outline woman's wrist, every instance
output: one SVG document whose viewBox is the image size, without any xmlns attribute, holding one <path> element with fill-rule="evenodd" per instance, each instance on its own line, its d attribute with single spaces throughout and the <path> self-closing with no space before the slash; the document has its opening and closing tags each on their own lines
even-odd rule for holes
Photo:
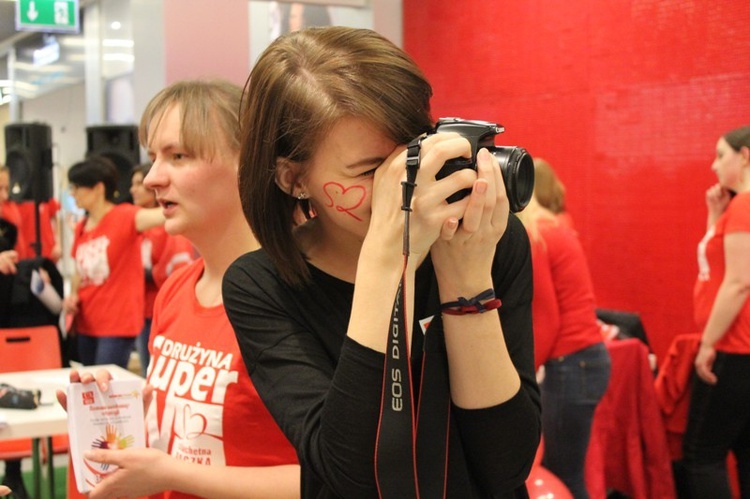
<svg viewBox="0 0 750 499">
<path fill-rule="evenodd" d="M 712 342 L 708 340 L 704 337 L 703 336 L 700 340 L 700 345 L 698 345 L 702 348 L 714 348 L 715 342 Z"/>
<path fill-rule="evenodd" d="M 494 285 L 489 273 L 483 279 L 477 279 L 475 273 L 473 280 L 471 275 L 441 276 L 439 272 L 437 276 L 439 292 L 441 303 L 456 301 L 460 297 L 473 297 L 478 295 L 488 289 L 493 289 Z"/>
<path fill-rule="evenodd" d="M 374 236 L 368 235 L 363 242 L 360 253 L 358 267 L 364 264 L 372 266 L 374 268 L 380 268 L 386 271 L 389 269 L 396 269 L 400 273 L 403 269 L 404 256 L 400 248 L 393 244 L 389 244 L 385 241 Z"/>
<path fill-rule="evenodd" d="M 459 296 L 456 300 L 441 303 L 441 310 L 443 314 L 452 315 L 466 315 L 482 313 L 497 309 L 502 305 L 501 300 L 495 296 L 494 289 L 489 288 L 474 296 L 470 297 Z"/>
</svg>

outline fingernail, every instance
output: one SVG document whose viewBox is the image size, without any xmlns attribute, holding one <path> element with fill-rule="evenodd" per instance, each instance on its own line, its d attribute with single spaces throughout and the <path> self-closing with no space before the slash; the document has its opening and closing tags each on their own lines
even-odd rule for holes
<svg viewBox="0 0 750 499">
<path fill-rule="evenodd" d="M 479 150 L 478 154 L 478 158 L 479 158 L 481 154 L 481 158 L 479 159 L 486 160 L 490 158 L 490 154 L 488 150 L 485 148 L 483 148 Z"/>
</svg>

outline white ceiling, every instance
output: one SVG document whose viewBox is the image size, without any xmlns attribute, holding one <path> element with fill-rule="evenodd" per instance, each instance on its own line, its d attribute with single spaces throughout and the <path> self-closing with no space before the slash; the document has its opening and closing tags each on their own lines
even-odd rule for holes
<svg viewBox="0 0 750 499">
<path fill-rule="evenodd" d="M 16 84 L 15 89 L 20 100 L 31 99 L 43 94 L 62 87 L 79 83 L 85 79 L 85 64 L 84 35 L 80 34 L 41 33 L 15 30 L 16 4 L 15 0 L 0 0 L 0 92 L 2 92 L 0 103 L 6 102 L 10 91 L 9 85 L 8 50 L 15 49 L 16 62 L 14 66 Z M 101 38 L 102 76 L 105 80 L 132 71 L 132 38 L 131 31 L 130 2 L 126 0 L 80 0 L 81 7 L 81 26 L 83 26 L 86 9 L 84 7 L 98 5 L 97 13 L 101 22 Z M 34 62 L 34 52 L 51 44 L 56 50 L 55 43 L 59 46 L 59 60 L 43 65 Z"/>
</svg>

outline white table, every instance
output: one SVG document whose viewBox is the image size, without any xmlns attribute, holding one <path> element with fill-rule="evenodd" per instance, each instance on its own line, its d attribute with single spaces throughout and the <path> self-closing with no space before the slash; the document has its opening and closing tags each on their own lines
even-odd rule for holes
<svg viewBox="0 0 750 499">
<path fill-rule="evenodd" d="M 41 459 L 39 451 L 39 439 L 46 438 L 49 451 L 47 475 L 51 498 L 54 490 L 52 458 L 52 446 L 51 439 L 52 435 L 67 434 L 67 412 L 57 403 L 56 390 L 65 390 L 69 382 L 70 368 L 56 369 L 0 373 L 0 383 L 5 383 L 20 389 L 37 389 L 42 391 L 40 406 L 32 410 L 0 408 L 0 422 L 8 423 L 0 427 L 0 440 L 31 438 L 33 453 L 34 497 L 40 497 L 41 485 Z M 95 373 L 99 368 L 108 370 L 114 379 L 142 378 L 136 374 L 115 365 L 84 366 L 79 371 Z"/>
</svg>

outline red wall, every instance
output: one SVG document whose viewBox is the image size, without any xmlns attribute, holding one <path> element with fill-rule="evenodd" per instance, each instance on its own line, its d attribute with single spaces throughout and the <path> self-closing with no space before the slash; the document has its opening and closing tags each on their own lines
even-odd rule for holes
<svg viewBox="0 0 750 499">
<path fill-rule="evenodd" d="M 695 249 L 705 229 L 704 191 L 716 179 L 710 168 L 717 138 L 727 130 L 750 122 L 750 11 L 746 0 L 567 0 L 504 1 L 404 0 L 404 45 L 434 85 L 433 114 L 499 121 L 508 131 L 497 140 L 499 144 L 525 146 L 532 155 L 546 158 L 556 169 L 568 188 L 568 204 L 588 256 L 600 307 L 640 312 L 654 352 L 661 358 L 675 334 L 695 331 L 692 319 L 692 286 L 697 271 Z"/>
</svg>

